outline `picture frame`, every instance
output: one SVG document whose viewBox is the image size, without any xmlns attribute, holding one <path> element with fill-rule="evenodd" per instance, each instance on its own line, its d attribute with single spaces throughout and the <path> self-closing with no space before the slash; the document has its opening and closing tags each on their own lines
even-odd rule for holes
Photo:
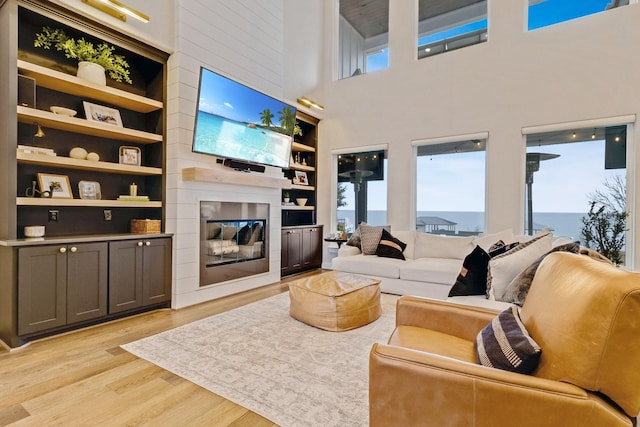
<svg viewBox="0 0 640 427">
<path fill-rule="evenodd" d="M 84 110 L 86 119 L 90 121 L 95 121 L 112 125 L 123 127 L 123 125 L 119 110 L 117 109 L 95 104 L 85 101 L 83 101 Z"/>
<path fill-rule="evenodd" d="M 302 185 L 309 185 L 307 175 L 308 174 L 304 171 L 295 171 L 295 177 L 297 180 L 298 181 L 297 184 Z"/>
<path fill-rule="evenodd" d="M 100 183 L 96 181 L 80 181 L 78 184 L 79 191 L 79 195 L 81 199 L 90 200 L 101 200 L 101 190 Z"/>
<path fill-rule="evenodd" d="M 41 193 L 50 192 L 50 197 L 55 198 L 73 198 L 73 196 L 68 176 L 64 175 L 59 175 L 44 173 L 38 173 L 37 178 Z"/>
<path fill-rule="evenodd" d="M 128 146 L 119 146 L 119 163 L 128 165 L 139 166 L 141 165 L 141 151 L 138 147 Z"/>
</svg>

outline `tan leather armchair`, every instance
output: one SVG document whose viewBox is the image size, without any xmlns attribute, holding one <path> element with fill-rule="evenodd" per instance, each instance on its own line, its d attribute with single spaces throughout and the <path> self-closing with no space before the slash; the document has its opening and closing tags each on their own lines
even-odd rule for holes
<svg viewBox="0 0 640 427">
<path fill-rule="evenodd" d="M 532 337 L 542 348 L 540 364 L 532 376 L 485 367 L 477 363 L 474 345 L 475 335 L 497 315 L 496 311 L 407 296 L 400 298 L 397 305 L 396 327 L 387 345 L 375 343 L 370 354 L 370 426 L 455 426 L 474 427 L 517 426 L 521 427 L 560 426 L 633 426 L 640 411 L 640 276 L 586 256 L 567 253 L 553 253 L 546 257 L 539 267 L 521 313 L 522 321 Z"/>
</svg>

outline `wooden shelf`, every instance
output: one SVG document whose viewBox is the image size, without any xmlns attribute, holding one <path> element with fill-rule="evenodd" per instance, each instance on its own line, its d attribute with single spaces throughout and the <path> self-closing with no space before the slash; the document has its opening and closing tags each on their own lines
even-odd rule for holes
<svg viewBox="0 0 640 427">
<path fill-rule="evenodd" d="M 18 60 L 17 65 L 20 73 L 29 77 L 35 78 L 38 86 L 69 94 L 100 101 L 138 112 L 145 113 L 159 110 L 163 108 L 162 102 L 125 91 L 107 86 L 98 85 L 69 74 L 57 71 L 22 60 Z"/>
<path fill-rule="evenodd" d="M 314 152 L 316 151 L 315 147 L 313 147 L 300 143 L 296 142 L 292 142 L 292 150 L 294 151 L 307 152 Z"/>
<path fill-rule="evenodd" d="M 299 185 L 293 184 L 288 188 L 291 189 L 307 191 L 315 191 L 315 186 L 305 185 Z"/>
<path fill-rule="evenodd" d="M 139 202 L 129 201 L 105 200 L 70 199 L 62 198 L 44 198 L 18 197 L 15 202 L 19 206 L 53 206 L 76 207 L 122 207 L 145 208 L 158 208 L 162 207 L 162 202 L 160 201 Z"/>
<path fill-rule="evenodd" d="M 164 136 L 156 134 L 137 130 L 120 127 L 114 125 L 72 117 L 65 116 L 46 111 L 21 106 L 17 106 L 18 120 L 19 122 L 32 124 L 36 122 L 42 126 L 81 134 L 89 135 L 123 141 L 142 143 L 141 144 L 162 142 Z"/>
<path fill-rule="evenodd" d="M 290 205 L 282 205 L 282 209 L 284 210 L 288 210 L 307 211 L 312 211 L 316 208 L 314 206 L 310 206 L 304 205 L 306 206 Z"/>
<path fill-rule="evenodd" d="M 262 174 L 240 172 L 236 171 L 227 171 L 220 168 L 211 169 L 205 168 L 192 167 L 182 169 L 182 177 L 184 181 L 192 181 L 211 182 L 221 184 L 243 185 L 272 188 L 276 189 L 291 188 L 291 183 L 287 178 L 274 177 Z"/>
<path fill-rule="evenodd" d="M 315 167 L 294 163 L 295 164 L 290 164 L 289 169 L 293 170 L 306 171 L 312 172 L 315 171 Z"/>
<path fill-rule="evenodd" d="M 49 166 L 80 170 L 88 170 L 100 172 L 106 172 L 136 175 L 162 175 L 162 169 L 160 168 L 119 164 L 108 162 L 83 160 L 66 157 L 51 156 L 40 154 L 33 154 L 17 152 L 17 162 L 27 164 L 45 165 Z"/>
</svg>

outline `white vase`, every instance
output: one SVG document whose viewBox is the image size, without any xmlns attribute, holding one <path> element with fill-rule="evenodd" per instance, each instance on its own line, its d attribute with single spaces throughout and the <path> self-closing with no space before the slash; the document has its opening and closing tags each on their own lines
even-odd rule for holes
<svg viewBox="0 0 640 427">
<path fill-rule="evenodd" d="M 86 61 L 80 61 L 78 64 L 77 77 L 100 85 L 106 85 L 106 80 L 105 69 L 101 65 L 94 63 Z"/>
</svg>

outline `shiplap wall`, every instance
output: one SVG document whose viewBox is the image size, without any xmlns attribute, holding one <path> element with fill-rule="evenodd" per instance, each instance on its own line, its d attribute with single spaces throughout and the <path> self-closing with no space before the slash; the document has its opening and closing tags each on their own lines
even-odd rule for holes
<svg viewBox="0 0 640 427">
<path fill-rule="evenodd" d="M 339 66 L 338 78 L 341 79 L 351 76 L 359 67 L 362 73 L 366 72 L 366 61 L 365 40 L 354 28 L 347 20 L 340 16 L 339 19 L 339 35 L 340 33 L 338 57 L 340 58 L 338 66 Z"/>
<path fill-rule="evenodd" d="M 258 0 L 177 0 L 175 20 L 175 51 L 169 60 L 167 138 L 167 231 L 174 233 L 174 276 L 173 307 L 178 308 L 275 282 L 280 279 L 280 190 L 246 186 L 183 181 L 181 174 L 183 168 L 194 167 L 217 168 L 214 157 L 191 153 L 191 148 L 195 118 L 199 72 L 201 66 L 226 76 L 277 98 L 282 98 L 284 82 L 283 0 L 262 1 Z M 270 273 L 204 287 L 199 287 L 199 204 L 200 200 L 233 201 L 245 201 L 270 204 L 270 237 Z M 269 168 L 266 173 L 281 174 L 279 169 Z"/>
</svg>

